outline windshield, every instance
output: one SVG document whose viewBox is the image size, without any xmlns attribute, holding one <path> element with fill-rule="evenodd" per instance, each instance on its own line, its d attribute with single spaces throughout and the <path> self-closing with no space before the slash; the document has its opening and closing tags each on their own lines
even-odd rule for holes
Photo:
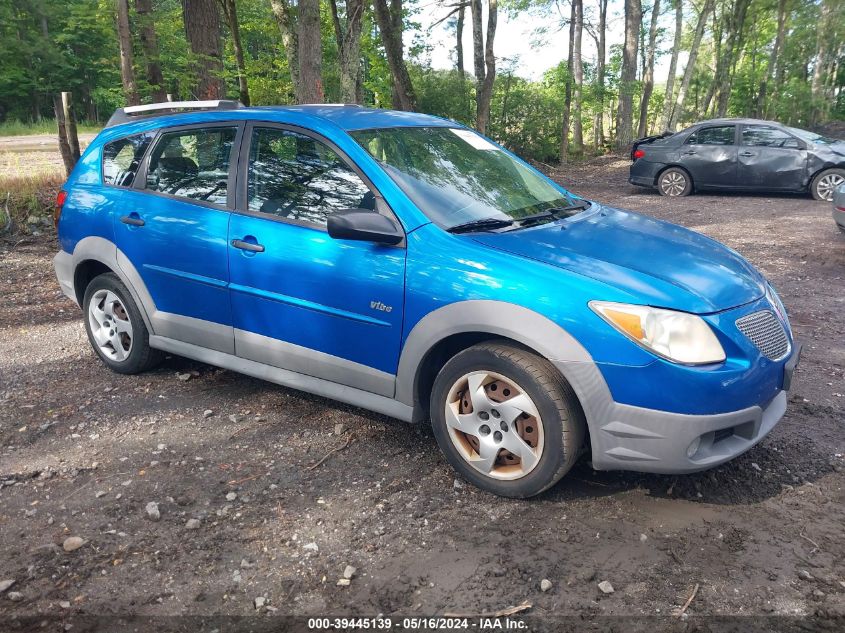
<svg viewBox="0 0 845 633">
<path fill-rule="evenodd" d="M 825 137 L 816 133 L 801 129 L 792 127 L 787 127 L 788 130 L 802 139 L 810 142 L 828 144 L 836 142 L 836 139 Z"/>
<path fill-rule="evenodd" d="M 385 169 L 390 176 L 429 219 L 446 229 L 481 220 L 516 220 L 552 209 L 570 206 L 578 202 L 576 198 L 566 194 L 537 172 L 518 161 L 483 137 L 467 129 L 439 127 L 400 127 L 355 131 L 350 133 Z"/>
</svg>

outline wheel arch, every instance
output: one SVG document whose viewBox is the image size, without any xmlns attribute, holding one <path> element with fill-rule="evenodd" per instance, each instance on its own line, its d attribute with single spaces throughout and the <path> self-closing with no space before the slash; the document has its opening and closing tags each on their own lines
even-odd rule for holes
<svg viewBox="0 0 845 633">
<path fill-rule="evenodd" d="M 659 170 L 655 176 L 654 185 L 655 187 L 659 187 L 659 180 L 663 173 L 670 169 L 674 168 L 682 170 L 687 176 L 691 184 L 691 191 L 695 191 L 695 181 L 689 169 L 683 165 L 678 163 L 670 163 Z"/>
<path fill-rule="evenodd" d="M 841 163 L 829 164 L 820 167 L 813 172 L 809 177 L 806 187 L 807 191 L 812 193 L 812 189 L 815 181 L 817 177 L 826 171 L 833 170 L 845 170 L 845 162 Z"/>
</svg>

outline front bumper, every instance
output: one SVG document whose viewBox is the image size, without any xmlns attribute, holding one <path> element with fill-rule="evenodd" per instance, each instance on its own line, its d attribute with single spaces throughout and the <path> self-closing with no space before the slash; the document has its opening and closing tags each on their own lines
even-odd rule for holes
<svg viewBox="0 0 845 633">
<path fill-rule="evenodd" d="M 604 412 L 603 421 L 598 428 L 591 428 L 592 460 L 596 470 L 627 470 L 656 473 L 679 474 L 695 472 L 711 468 L 730 460 L 747 451 L 764 438 L 776 425 L 785 413 L 788 390 L 791 386 L 793 373 L 800 357 L 801 345 L 795 341 L 791 357 L 784 367 L 783 388 L 764 406 L 753 406 L 727 413 L 696 415 L 674 413 L 614 403 Z"/>
</svg>

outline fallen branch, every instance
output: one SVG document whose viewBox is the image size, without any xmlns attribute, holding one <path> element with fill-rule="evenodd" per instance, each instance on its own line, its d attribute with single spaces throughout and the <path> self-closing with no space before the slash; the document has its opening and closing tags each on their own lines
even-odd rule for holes
<svg viewBox="0 0 845 633">
<path fill-rule="evenodd" d="M 810 543 L 814 546 L 816 550 L 821 550 L 821 548 L 818 543 L 808 537 L 802 533 L 800 533 L 799 536 L 804 539 Z"/>
<path fill-rule="evenodd" d="M 681 608 L 676 614 L 676 617 L 681 617 L 686 611 L 696 596 L 699 589 L 699 583 L 696 583 L 691 594 L 685 603 Z"/>
<path fill-rule="evenodd" d="M 477 617 L 490 618 L 508 617 L 531 609 L 533 605 L 527 601 L 519 605 L 509 607 L 493 612 L 471 613 L 444 613 L 442 617 L 451 618 L 473 618 Z"/>
<path fill-rule="evenodd" d="M 313 470 L 317 468 L 321 465 L 327 460 L 335 453 L 343 450 L 347 448 L 352 442 L 354 437 L 354 433 L 350 433 L 347 437 L 346 443 L 329 451 L 326 455 L 313 465 L 306 467 L 307 470 Z"/>
</svg>

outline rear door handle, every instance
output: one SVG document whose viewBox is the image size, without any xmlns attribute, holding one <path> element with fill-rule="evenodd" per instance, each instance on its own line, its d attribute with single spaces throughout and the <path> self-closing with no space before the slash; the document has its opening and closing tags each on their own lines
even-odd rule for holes
<svg viewBox="0 0 845 633">
<path fill-rule="evenodd" d="M 264 252 L 265 248 L 263 245 L 256 243 L 249 242 L 238 239 L 234 239 L 231 243 L 233 247 L 243 250 L 253 252 Z"/>
<path fill-rule="evenodd" d="M 692 155 L 696 154 L 696 151 L 692 150 L 689 150 L 682 153 L 685 155 Z"/>
<path fill-rule="evenodd" d="M 132 214 L 120 217 L 120 220 L 122 223 L 133 226 L 140 227 L 145 225 L 145 221 L 136 213 L 132 213 Z"/>
<path fill-rule="evenodd" d="M 747 151 L 745 151 L 740 153 L 740 156 L 754 156 L 757 155 L 753 152 Z"/>
</svg>

